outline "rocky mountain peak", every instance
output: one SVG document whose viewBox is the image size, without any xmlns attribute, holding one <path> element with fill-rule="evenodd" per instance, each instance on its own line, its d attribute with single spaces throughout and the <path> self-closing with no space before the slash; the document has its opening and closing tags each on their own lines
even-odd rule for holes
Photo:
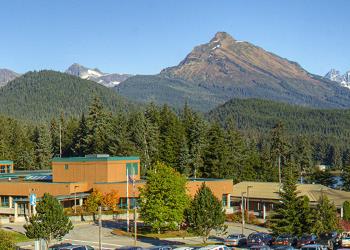
<svg viewBox="0 0 350 250">
<path fill-rule="evenodd" d="M 225 32 L 217 32 L 213 38 L 211 39 L 210 43 L 215 42 L 234 42 L 235 40 L 231 35 Z"/>
</svg>

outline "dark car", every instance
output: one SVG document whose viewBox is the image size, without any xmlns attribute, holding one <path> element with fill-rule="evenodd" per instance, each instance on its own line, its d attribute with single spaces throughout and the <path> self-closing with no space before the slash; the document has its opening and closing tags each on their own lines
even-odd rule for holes
<svg viewBox="0 0 350 250">
<path fill-rule="evenodd" d="M 288 234 L 285 234 L 278 236 L 272 244 L 275 246 L 289 246 L 296 247 L 298 242 L 298 241 L 297 237 Z"/>
<path fill-rule="evenodd" d="M 227 237 L 224 242 L 226 246 L 245 246 L 247 243 L 247 239 L 245 235 L 243 234 L 232 234 Z"/>
<path fill-rule="evenodd" d="M 329 233 L 323 233 L 319 235 L 318 243 L 322 245 L 327 246 L 328 249 L 334 249 L 339 247 L 338 245 L 339 241 L 338 234 L 337 232 L 331 232 Z"/>
<path fill-rule="evenodd" d="M 307 234 L 303 235 L 302 236 L 298 241 L 297 244 L 297 248 L 300 248 L 306 245 L 312 244 L 316 244 L 318 240 L 318 237 L 316 235 L 312 234 L 306 235 Z"/>
<path fill-rule="evenodd" d="M 274 245 L 273 244 L 272 249 L 277 250 L 293 250 L 296 249 L 292 246 L 284 245 Z"/>
<path fill-rule="evenodd" d="M 270 250 L 271 248 L 267 245 L 254 245 L 249 248 L 251 250 Z"/>
<path fill-rule="evenodd" d="M 59 250 L 64 247 L 72 246 L 72 244 L 68 243 L 61 243 L 59 244 L 53 245 L 49 247 L 49 250 Z"/>
<path fill-rule="evenodd" d="M 249 235 L 247 241 L 247 246 L 249 247 L 255 245 L 266 245 L 270 246 L 271 245 L 273 241 L 273 237 L 269 234 L 265 233 L 253 233 Z"/>
<path fill-rule="evenodd" d="M 153 250 L 172 250 L 172 247 L 170 246 L 154 246 L 146 249 Z"/>
</svg>

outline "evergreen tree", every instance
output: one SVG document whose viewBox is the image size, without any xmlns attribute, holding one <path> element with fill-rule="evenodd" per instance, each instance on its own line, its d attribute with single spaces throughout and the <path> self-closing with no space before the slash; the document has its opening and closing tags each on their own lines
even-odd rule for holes
<svg viewBox="0 0 350 250">
<path fill-rule="evenodd" d="M 87 140 L 87 154 L 98 154 L 105 153 L 107 149 L 107 141 L 110 133 L 110 129 L 109 124 L 110 125 L 109 117 L 98 97 L 94 97 L 93 101 L 89 108 L 89 112 L 87 118 L 87 124 L 88 132 L 86 142 Z"/>
<path fill-rule="evenodd" d="M 343 204 L 343 219 L 347 221 L 350 221 L 350 203 L 349 201 L 345 201 Z"/>
<path fill-rule="evenodd" d="M 275 165 L 278 169 L 279 165 L 282 165 L 287 153 L 288 147 L 287 142 L 285 136 L 284 126 L 282 122 L 278 122 L 273 128 L 271 132 L 271 153 L 272 161 L 275 161 Z"/>
<path fill-rule="evenodd" d="M 79 122 L 79 126 L 76 132 L 73 137 L 73 138 L 72 146 L 73 144 L 72 152 L 73 150 L 75 156 L 83 156 L 87 154 L 88 148 L 88 129 L 86 120 L 84 115 L 83 113 Z"/>
<path fill-rule="evenodd" d="M 49 169 L 50 167 L 50 163 L 52 156 L 51 139 L 47 127 L 43 126 L 39 127 L 41 128 L 36 127 L 34 131 L 33 139 L 34 145 L 34 161 L 35 169 Z"/>
<path fill-rule="evenodd" d="M 223 231 L 227 228 L 224 226 L 225 218 L 225 212 L 219 199 L 213 195 L 212 191 L 203 183 L 201 187 L 198 190 L 192 201 L 190 206 L 186 212 L 186 220 L 190 231 L 202 236 L 204 244 L 208 240 L 209 235 L 212 230 Z"/>
<path fill-rule="evenodd" d="M 344 167 L 343 168 L 342 174 L 341 179 L 342 177 L 343 186 L 342 186 L 345 191 L 350 191 L 350 164 L 349 164 Z"/>
<path fill-rule="evenodd" d="M 224 176 L 227 169 L 227 164 L 229 152 L 228 149 L 227 144 L 225 140 L 225 131 L 217 123 L 213 123 L 209 129 L 207 137 L 208 144 L 206 146 L 203 159 L 204 159 L 204 167 L 202 173 L 203 177 L 221 178 Z"/>
<path fill-rule="evenodd" d="M 282 189 L 280 190 L 280 194 L 281 200 L 276 209 L 271 216 L 270 221 L 273 232 L 278 235 L 285 233 L 300 236 L 304 233 L 309 233 L 309 231 L 303 231 L 312 227 L 307 223 L 311 222 L 311 218 L 309 216 L 311 215 L 309 206 L 306 199 L 299 197 L 296 184 L 296 179 L 294 173 L 292 169 L 288 169 L 284 175 Z"/>
<path fill-rule="evenodd" d="M 73 229 L 72 223 L 69 219 L 64 213 L 63 207 L 58 200 L 49 194 L 46 193 L 38 204 L 36 208 L 37 214 L 30 217 L 28 224 L 24 225 L 26 232 L 26 237 L 33 239 L 42 239 L 46 241 L 47 245 L 54 239 L 61 240 L 69 231 Z"/>
<path fill-rule="evenodd" d="M 146 185 L 140 190 L 140 211 L 141 217 L 145 223 L 151 226 L 153 230 L 159 233 L 163 230 L 167 229 L 171 230 L 178 229 L 184 218 L 184 210 L 187 208 L 189 200 L 186 191 L 186 179 L 172 168 L 162 163 L 157 163 L 152 170 L 148 172 Z"/>
<path fill-rule="evenodd" d="M 336 208 L 334 204 L 335 203 L 331 203 L 326 195 L 322 194 L 319 199 L 316 209 L 314 228 L 314 232 L 318 234 L 323 233 L 331 232 L 337 230 L 338 228 L 338 222 Z"/>
</svg>

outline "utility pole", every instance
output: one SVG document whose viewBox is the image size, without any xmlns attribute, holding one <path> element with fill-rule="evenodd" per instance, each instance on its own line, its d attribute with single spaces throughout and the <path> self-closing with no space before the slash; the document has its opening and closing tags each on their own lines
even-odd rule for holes
<svg viewBox="0 0 350 250">
<path fill-rule="evenodd" d="M 241 226 L 242 234 L 244 234 L 244 223 L 245 225 L 244 216 L 245 218 L 244 213 L 245 210 L 244 205 L 244 194 L 247 192 L 242 192 L 241 195 L 241 211 L 242 221 L 241 219 L 242 223 Z"/>
<path fill-rule="evenodd" d="M 249 223 L 249 189 L 253 187 L 254 186 L 247 186 L 247 223 Z"/>
<path fill-rule="evenodd" d="M 61 127 L 61 123 L 60 121 L 59 128 L 59 144 L 60 158 L 62 157 L 62 136 Z"/>
<path fill-rule="evenodd" d="M 129 179 L 128 166 L 126 166 L 126 180 L 127 178 L 126 183 L 126 201 L 127 217 L 127 230 L 125 231 L 129 232 Z"/>
<path fill-rule="evenodd" d="M 281 186 L 281 154 L 279 153 L 278 161 L 278 165 L 279 177 L 279 183 Z"/>
<path fill-rule="evenodd" d="M 100 205 L 99 208 L 99 220 L 98 218 L 99 222 L 99 250 L 102 250 L 102 220 L 101 216 L 102 218 L 101 212 L 102 214 L 102 209 Z"/>
<path fill-rule="evenodd" d="M 134 200 L 134 244 L 136 247 L 137 243 L 137 213 L 136 208 L 137 208 L 136 204 L 135 191 L 135 185 L 133 185 L 134 187 L 133 186 Z"/>
</svg>

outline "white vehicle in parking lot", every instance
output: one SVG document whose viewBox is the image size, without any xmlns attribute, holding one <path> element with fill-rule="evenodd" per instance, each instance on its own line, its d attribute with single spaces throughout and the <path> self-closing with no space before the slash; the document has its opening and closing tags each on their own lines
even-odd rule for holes
<svg viewBox="0 0 350 250">
<path fill-rule="evenodd" d="M 228 246 L 222 245 L 207 245 L 209 246 L 202 247 L 197 250 L 228 250 L 231 248 L 226 247 Z"/>
</svg>

